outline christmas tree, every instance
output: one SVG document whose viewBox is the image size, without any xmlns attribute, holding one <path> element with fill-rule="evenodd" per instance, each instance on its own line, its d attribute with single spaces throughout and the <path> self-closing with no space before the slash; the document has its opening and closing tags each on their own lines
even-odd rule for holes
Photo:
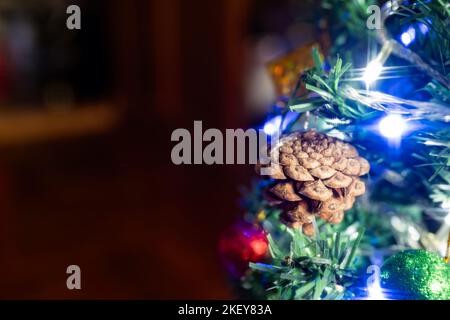
<svg viewBox="0 0 450 320">
<path fill-rule="evenodd" d="M 390 1 L 378 3 L 374 0 L 349 1 L 341 0 L 323 0 L 316 13 L 318 24 L 326 23 L 331 46 L 314 47 L 311 53 L 313 66 L 300 72 L 296 66 L 295 54 L 283 57 L 268 66 L 277 87 L 281 88 L 270 119 L 283 134 L 280 142 L 271 145 L 270 153 L 275 151 L 276 170 L 269 176 L 261 176 L 244 196 L 246 213 L 241 224 L 233 228 L 234 234 L 222 238 L 221 249 L 224 260 L 233 271 L 232 276 L 241 296 L 246 298 L 271 299 L 450 299 L 450 269 L 447 256 L 450 225 L 450 45 L 450 3 L 444 0 Z"/>
</svg>

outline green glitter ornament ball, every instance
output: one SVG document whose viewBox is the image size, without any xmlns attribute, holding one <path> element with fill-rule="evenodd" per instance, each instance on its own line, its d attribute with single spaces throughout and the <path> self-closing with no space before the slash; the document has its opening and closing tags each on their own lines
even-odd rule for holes
<svg viewBox="0 0 450 320">
<path fill-rule="evenodd" d="M 444 259 L 435 254 L 422 250 L 405 250 L 394 255 L 386 260 L 381 269 L 381 285 L 386 296 L 390 299 L 429 300 L 446 300 L 450 299 L 450 266 L 445 263 Z"/>
</svg>

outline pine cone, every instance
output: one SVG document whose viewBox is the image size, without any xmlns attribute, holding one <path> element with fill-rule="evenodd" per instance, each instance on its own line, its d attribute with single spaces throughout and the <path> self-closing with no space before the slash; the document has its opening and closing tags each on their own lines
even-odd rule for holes
<svg viewBox="0 0 450 320">
<path fill-rule="evenodd" d="M 282 210 L 281 220 L 288 226 L 302 228 L 304 234 L 311 236 L 315 233 L 312 222 L 315 215 L 330 223 L 337 224 L 343 220 L 345 211 L 352 207 L 356 197 L 365 193 L 365 184 L 358 177 L 368 173 L 370 169 L 368 161 L 360 156 L 355 148 L 349 144 L 312 130 L 306 132 L 295 132 L 281 138 L 279 144 L 271 149 L 271 154 L 278 150 L 278 163 L 272 158 L 275 169 L 270 177 L 277 181 L 265 190 L 264 195 L 269 204 L 279 206 Z M 261 166 L 256 166 L 258 174 Z"/>
</svg>

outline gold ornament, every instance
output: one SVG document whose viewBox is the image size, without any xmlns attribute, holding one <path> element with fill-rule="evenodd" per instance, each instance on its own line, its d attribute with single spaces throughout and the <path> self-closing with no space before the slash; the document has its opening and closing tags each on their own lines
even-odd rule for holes
<svg viewBox="0 0 450 320">
<path fill-rule="evenodd" d="M 319 44 L 313 43 L 302 46 L 287 54 L 271 61 L 267 65 L 267 69 L 272 78 L 272 80 L 275 86 L 277 96 L 291 96 L 298 82 L 300 74 L 306 70 L 313 67 L 314 63 L 311 52 L 314 47 L 318 47 Z"/>
</svg>

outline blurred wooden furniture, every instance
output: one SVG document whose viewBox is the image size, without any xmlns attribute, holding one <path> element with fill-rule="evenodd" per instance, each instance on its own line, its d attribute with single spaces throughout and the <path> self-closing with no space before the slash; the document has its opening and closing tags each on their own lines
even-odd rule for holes
<svg viewBox="0 0 450 320">
<path fill-rule="evenodd" d="M 6 147 L 31 143 L 49 141 L 62 138 L 68 138 L 106 132 L 112 129 L 119 123 L 120 113 L 119 109 L 109 104 L 102 103 L 80 106 L 73 109 L 46 110 L 36 111 L 22 111 L 18 112 L 0 113 L 0 147 Z"/>
<path fill-rule="evenodd" d="M 108 34 L 111 39 L 114 62 L 112 73 L 114 85 L 110 103 L 93 104 L 66 110 L 8 114 L 0 113 L 0 146 L 27 145 L 4 153 L 7 187 L 11 194 L 7 199 L 8 205 L 0 214 L 3 245 L 0 286 L 0 298 L 44 299 L 77 298 L 133 298 L 138 299 L 191 298 L 231 298 L 217 252 L 217 244 L 221 233 L 239 214 L 237 185 L 249 180 L 252 170 L 241 166 L 174 166 L 170 160 L 170 133 L 177 127 L 191 127 L 194 120 L 204 120 L 205 127 L 230 128 L 246 126 L 242 101 L 241 77 L 244 71 L 245 35 L 249 7 L 253 0 L 201 0 L 195 3 L 179 0 L 124 1 L 112 0 L 104 8 L 110 10 L 111 24 Z M 76 263 L 82 267 L 84 289 L 80 292 L 68 291 L 65 286 L 65 266 Z M 172 190 L 184 190 L 174 199 Z M 87 135 L 81 139 L 60 139 Z M 110 134 L 92 135 L 110 130 Z M 121 130 L 111 130 L 119 125 Z"/>
</svg>

